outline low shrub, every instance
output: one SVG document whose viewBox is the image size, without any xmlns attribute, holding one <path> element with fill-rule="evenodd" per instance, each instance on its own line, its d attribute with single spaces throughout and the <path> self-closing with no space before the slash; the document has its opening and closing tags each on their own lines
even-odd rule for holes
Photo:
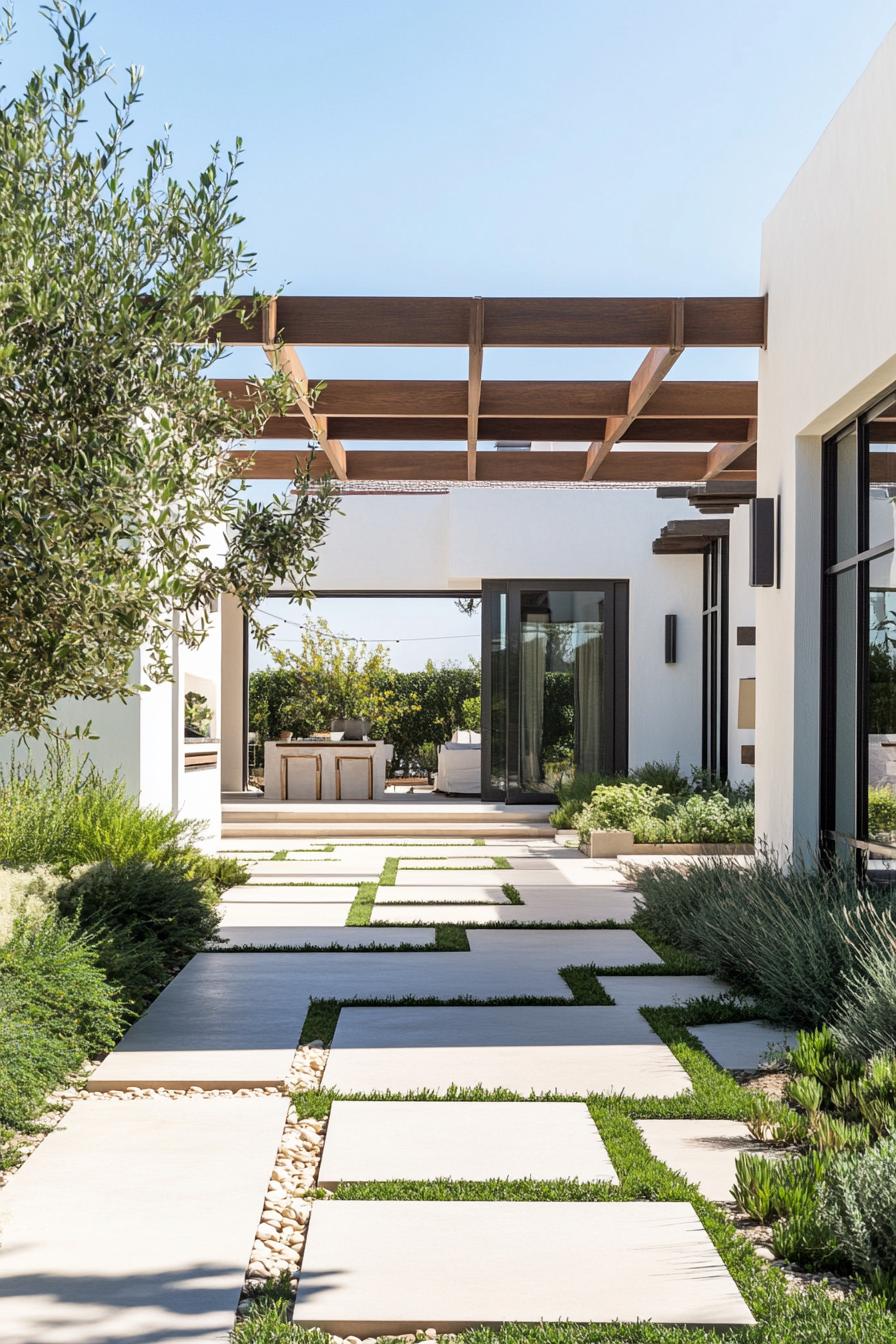
<svg viewBox="0 0 896 1344">
<path fill-rule="evenodd" d="M 633 782 L 659 788 L 665 793 L 673 797 L 686 794 L 689 790 L 688 782 L 680 771 L 680 758 L 677 753 L 673 762 L 648 761 L 630 772 L 630 778 Z"/>
<path fill-rule="evenodd" d="M 883 888 L 861 892 L 849 866 L 833 863 L 821 869 L 799 861 L 786 866 L 773 855 L 762 850 L 750 867 L 740 867 L 707 856 L 685 870 L 659 866 L 639 874 L 640 891 L 636 897 L 635 926 L 692 954 L 738 989 L 755 997 L 763 1013 L 775 1020 L 810 1026 L 835 1020 L 847 990 L 847 973 L 863 974 L 851 941 L 856 935 L 852 915 L 871 907 L 879 911 L 889 910 L 893 897 Z"/>
<path fill-rule="evenodd" d="M 891 909 L 881 909 L 870 900 L 859 902 L 846 917 L 846 936 L 851 957 L 844 974 L 843 991 L 836 1019 L 837 1038 L 847 1052 L 858 1057 L 896 1050 L 896 923 Z"/>
<path fill-rule="evenodd" d="M 599 784 L 593 789 L 590 802 L 583 806 L 577 817 L 576 822 L 582 842 L 586 842 L 592 830 L 625 830 L 635 833 L 636 839 L 641 834 L 646 823 L 671 810 L 671 799 L 658 787 L 629 781 L 616 784 Z"/>
<path fill-rule="evenodd" d="M 208 855 L 197 850 L 191 849 L 183 852 L 181 859 L 183 866 L 189 877 L 203 886 L 211 897 L 220 897 L 228 888 L 247 883 L 250 873 L 249 867 L 241 860 L 230 856 L 220 856 Z"/>
<path fill-rule="evenodd" d="M 143 808 L 128 794 L 120 777 L 105 779 L 90 765 L 73 761 L 70 751 L 61 749 L 50 755 L 41 770 L 30 764 L 17 765 L 0 777 L 0 863 L 27 869 L 45 865 L 66 875 L 79 866 L 106 860 L 117 864 L 136 857 L 155 863 L 166 862 L 197 837 L 197 825 L 156 810 Z"/>
<path fill-rule="evenodd" d="M 575 829 L 577 813 L 591 800 L 592 793 L 597 785 L 608 782 L 602 775 L 578 771 L 569 775 L 561 776 L 556 779 L 554 786 L 558 801 L 557 806 L 549 818 L 551 825 L 558 829 Z"/>
<path fill-rule="evenodd" d="M 620 829 L 630 831 L 637 843 L 660 844 L 739 844 L 752 842 L 754 829 L 754 812 L 752 801 L 733 799 L 721 790 L 708 793 L 669 792 L 669 787 L 632 779 L 620 783 L 599 785 L 593 790 L 590 802 L 582 806 L 574 819 L 581 841 L 585 844 L 592 830 Z M 666 786 L 672 785 L 671 767 L 659 767 L 655 763 L 644 770 L 664 779 Z"/>
<path fill-rule="evenodd" d="M 123 1027 L 123 1012 L 118 992 L 107 983 L 92 943 L 70 922 L 53 913 L 31 914 L 19 915 L 0 951 L 0 1139 L 9 1138 L 11 1130 L 24 1129 L 42 1112 L 46 1093 L 59 1085 L 86 1058 L 113 1045 Z"/>
<path fill-rule="evenodd" d="M 873 838 L 893 834 L 896 830 L 896 794 L 885 786 L 868 788 L 868 835 Z"/>
<path fill-rule="evenodd" d="M 0 946 L 8 941 L 17 920 L 23 917 L 41 919 L 55 908 L 54 897 L 62 879 L 47 869 L 37 869 L 30 871 L 0 868 Z"/>
<path fill-rule="evenodd" d="M 218 922 L 214 896 L 207 883 L 190 876 L 187 867 L 173 863 L 158 866 L 136 858 L 119 865 L 107 862 L 93 865 L 60 888 L 57 897 L 61 913 L 72 918 L 94 941 L 99 962 L 112 983 L 119 987 L 130 1014 L 137 1015 L 192 955 L 202 950 L 215 935 Z"/>
<path fill-rule="evenodd" d="M 847 1259 L 851 1267 L 869 1281 L 872 1287 L 892 1298 L 896 1297 L 896 1139 L 886 1139 L 862 1152 L 840 1154 L 829 1163 L 818 1191 L 818 1223 L 825 1233 Z"/>
</svg>

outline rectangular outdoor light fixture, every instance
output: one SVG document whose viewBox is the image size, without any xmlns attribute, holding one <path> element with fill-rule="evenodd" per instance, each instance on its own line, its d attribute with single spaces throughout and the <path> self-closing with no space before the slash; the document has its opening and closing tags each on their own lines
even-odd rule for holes
<svg viewBox="0 0 896 1344">
<path fill-rule="evenodd" d="M 775 582 L 776 538 L 775 515 L 775 500 L 770 497 L 757 497 L 750 501 L 750 587 L 773 587 Z"/>
<path fill-rule="evenodd" d="M 665 660 L 666 664 L 674 664 L 677 660 L 677 614 L 667 614 L 665 617 Z"/>
</svg>

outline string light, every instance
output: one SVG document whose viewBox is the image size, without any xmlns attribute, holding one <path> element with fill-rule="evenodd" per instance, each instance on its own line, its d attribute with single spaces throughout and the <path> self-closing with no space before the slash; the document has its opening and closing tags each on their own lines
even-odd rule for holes
<svg viewBox="0 0 896 1344">
<path fill-rule="evenodd" d="M 477 634 L 467 634 L 401 637 L 387 637 L 374 639 L 373 637 L 357 637 L 340 634 L 331 631 L 329 636 L 339 642 L 348 642 L 360 644 L 398 644 L 410 642 L 430 642 L 461 639 L 467 640 L 480 638 Z M 286 624 L 305 631 L 309 630 L 309 623 L 296 621 L 259 608 L 259 613 L 281 623 Z M 281 642 L 301 642 L 301 638 L 295 638 L 274 634 L 271 639 Z"/>
</svg>

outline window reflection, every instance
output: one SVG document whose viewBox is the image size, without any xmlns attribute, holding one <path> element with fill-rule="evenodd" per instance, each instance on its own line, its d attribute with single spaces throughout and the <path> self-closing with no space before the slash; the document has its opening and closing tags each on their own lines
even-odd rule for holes
<svg viewBox="0 0 896 1344">
<path fill-rule="evenodd" d="M 890 553 L 870 562 L 869 568 L 867 731 L 868 839 L 896 845 L 896 556 Z"/>
</svg>

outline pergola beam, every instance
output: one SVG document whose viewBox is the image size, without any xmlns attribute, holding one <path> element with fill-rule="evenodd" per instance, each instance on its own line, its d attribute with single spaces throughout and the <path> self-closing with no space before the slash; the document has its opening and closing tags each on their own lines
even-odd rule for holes
<svg viewBox="0 0 896 1344">
<path fill-rule="evenodd" d="M 475 298 L 471 301 L 468 364 L 467 405 L 467 480 L 475 480 L 477 472 L 477 454 L 478 428 L 482 381 L 484 330 L 484 301 L 480 298 Z"/>
<path fill-rule="evenodd" d="M 468 481 L 466 450 L 431 450 L 416 452 L 397 450 L 362 449 L 347 451 L 347 479 L 361 481 Z M 477 481 L 581 482 L 585 452 L 580 450 L 566 452 L 544 451 L 518 451 L 484 452 L 477 454 Z M 700 481 L 705 466 L 706 452 L 666 450 L 662 452 L 614 452 L 598 471 L 598 481 L 650 484 Z M 294 473 L 296 461 L 303 463 L 308 460 L 308 452 L 279 449 L 260 449 L 255 451 L 236 450 L 233 455 L 243 468 L 242 474 L 248 479 L 289 480 Z M 311 464 L 314 476 L 326 475 L 326 464 L 319 457 Z"/>
<path fill-rule="evenodd" d="M 750 419 L 747 432 L 744 441 L 732 442 L 719 442 L 707 453 L 707 469 L 702 479 L 706 481 L 713 480 L 723 472 L 732 467 L 743 454 L 757 442 L 757 419 Z"/>
<path fill-rule="evenodd" d="M 272 298 L 263 309 L 263 350 L 273 368 L 278 369 L 288 378 L 296 397 L 296 405 L 310 433 L 324 454 L 334 475 L 344 481 L 347 475 L 346 454 L 341 441 L 327 437 L 327 419 L 317 415 L 309 397 L 309 384 L 307 374 L 297 353 L 292 346 L 277 342 L 277 298 Z"/>
<path fill-rule="evenodd" d="M 328 415 L 329 435 L 347 443 L 374 441 L 402 443 L 421 442 L 467 443 L 467 422 L 465 417 L 352 417 Z M 622 446 L 641 444 L 708 444 L 720 441 L 740 442 L 747 432 L 748 418 L 740 417 L 717 419 L 685 419 L 655 420 L 640 418 L 631 423 L 619 441 Z M 591 435 L 601 434 L 603 421 L 591 419 L 537 419 L 485 416 L 480 413 L 478 424 L 478 441 L 552 442 L 587 447 Z M 256 437 L 263 440 L 307 437 L 307 428 L 301 415 L 270 417 Z"/>
<path fill-rule="evenodd" d="M 469 413 L 468 383 L 463 380 L 350 380 L 309 378 L 309 385 L 323 384 L 315 400 L 315 411 L 319 415 L 379 418 L 467 417 Z M 598 419 L 627 413 L 630 382 L 626 381 L 524 380 L 482 380 L 478 413 L 480 417 L 543 419 Z M 639 419 L 755 418 L 757 411 L 757 385 L 755 381 L 677 381 L 662 384 L 642 409 Z M 251 404 L 252 385 L 243 379 L 215 379 L 220 394 L 244 406 Z"/>
<path fill-rule="evenodd" d="M 684 300 L 674 301 L 671 316 L 669 345 L 651 347 L 632 379 L 628 394 L 627 409 L 624 415 L 607 417 L 602 438 L 591 442 L 586 459 L 584 479 L 590 480 L 606 460 L 617 442 L 621 439 L 653 396 L 684 349 Z"/>
<path fill-rule="evenodd" d="M 682 306 L 685 345 L 708 347 L 761 347 L 765 345 L 766 305 L 764 297 L 646 298 L 484 298 L 485 346 L 520 347 L 651 347 L 667 345 L 676 304 Z M 384 346 L 468 346 L 470 297 L 283 296 L 278 297 L 277 316 L 280 337 L 287 345 Z M 263 318 L 257 313 L 249 319 L 257 300 L 247 297 L 237 303 L 238 311 L 222 320 L 213 331 L 227 345 L 263 345 Z"/>
</svg>

